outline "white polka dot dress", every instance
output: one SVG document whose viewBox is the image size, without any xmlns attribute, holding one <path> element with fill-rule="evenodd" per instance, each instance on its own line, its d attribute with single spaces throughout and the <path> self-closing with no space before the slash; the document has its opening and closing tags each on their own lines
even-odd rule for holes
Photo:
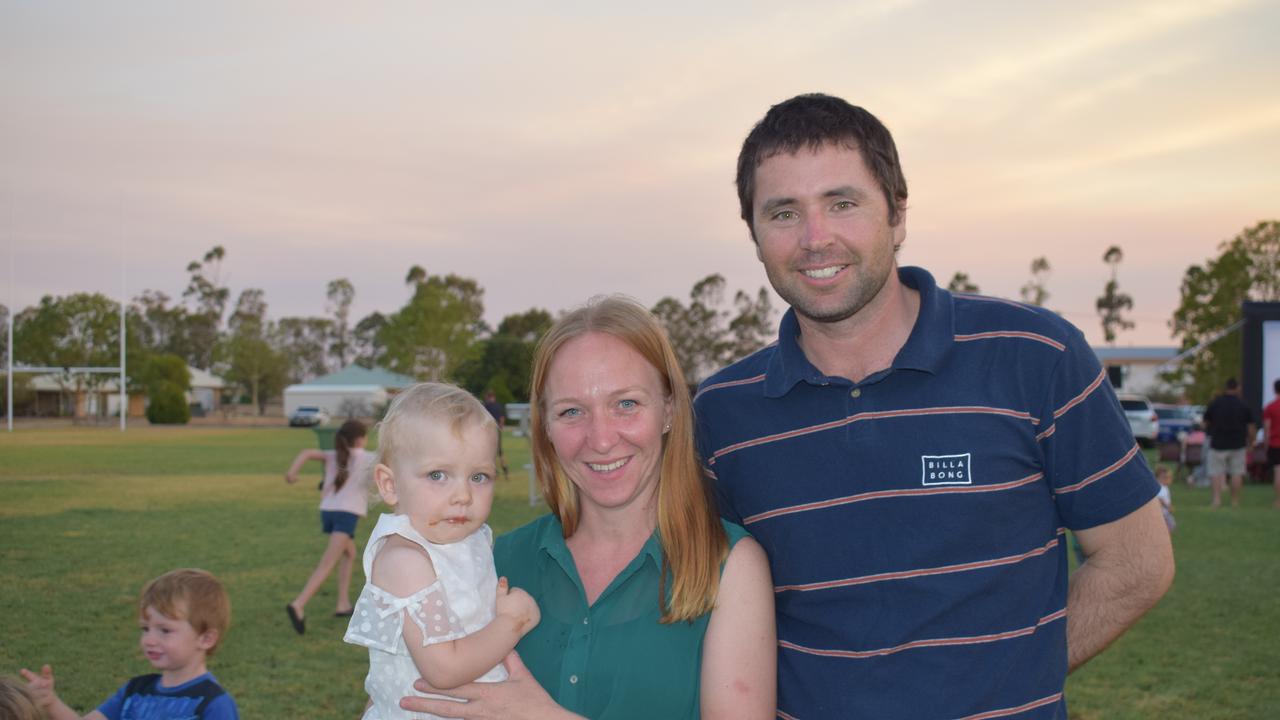
<svg viewBox="0 0 1280 720">
<path fill-rule="evenodd" d="M 366 578 L 371 577 L 373 561 L 389 535 L 398 535 L 423 547 L 429 555 L 437 575 L 435 582 L 404 598 L 396 597 L 368 581 L 357 601 L 344 640 L 349 643 L 369 647 L 371 667 L 364 686 L 373 702 L 363 720 L 405 720 L 436 717 L 399 709 L 400 698 L 410 695 L 425 695 L 414 690 L 412 684 L 420 675 L 409 653 L 402 633 L 404 618 L 409 617 L 421 630 L 425 645 L 457 639 L 478 631 L 493 619 L 497 579 L 492 556 L 492 533 L 487 524 L 457 543 L 439 545 L 429 542 L 412 527 L 406 515 L 382 514 L 379 519 L 364 551 L 363 564 Z M 499 664 L 478 679 L 483 682 L 497 682 L 507 679 L 505 668 Z"/>
</svg>

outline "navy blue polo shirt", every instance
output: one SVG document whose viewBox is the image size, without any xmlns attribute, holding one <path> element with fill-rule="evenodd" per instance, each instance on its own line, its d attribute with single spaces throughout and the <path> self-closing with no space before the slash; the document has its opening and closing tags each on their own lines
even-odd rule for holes
<svg viewBox="0 0 1280 720">
<path fill-rule="evenodd" d="M 1084 529 L 1119 519 L 1147 503 L 1159 490 L 1096 357 L 1078 329 L 1047 310 L 995 298 L 951 294 L 920 268 L 901 268 L 900 279 L 920 294 L 919 314 L 912 332 L 890 367 L 857 383 L 820 373 L 800 350 L 794 310 L 784 314 L 777 342 L 705 380 L 695 400 L 700 450 L 726 519 L 745 526 L 768 552 L 775 585 L 779 644 L 779 718 L 1067 718 L 1063 690 L 1066 672 L 1067 529 Z"/>
</svg>

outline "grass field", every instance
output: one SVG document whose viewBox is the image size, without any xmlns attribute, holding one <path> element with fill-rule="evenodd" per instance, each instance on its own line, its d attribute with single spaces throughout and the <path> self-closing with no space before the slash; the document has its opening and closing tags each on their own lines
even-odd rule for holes
<svg viewBox="0 0 1280 720">
<path fill-rule="evenodd" d="M 137 647 L 134 602 L 142 582 L 171 568 L 194 565 L 215 572 L 226 584 L 233 599 L 233 627 L 210 667 L 235 696 L 246 720 L 285 718 L 356 718 L 362 710 L 367 651 L 341 643 L 345 621 L 330 617 L 335 599 L 332 579 L 308 607 L 308 633 L 300 638 L 289 628 L 283 610 L 309 574 L 324 547 L 316 513 L 318 464 L 310 468 L 312 481 L 286 486 L 281 475 L 297 449 L 315 446 L 315 436 L 307 430 L 160 428 L 140 427 L 122 434 L 112 429 L 21 430 L 0 438 L 0 673 L 52 663 L 63 699 L 84 712 L 94 707 L 128 677 L 150 671 Z M 1270 510 L 1270 488 L 1247 487 L 1244 508 L 1209 511 L 1207 490 L 1174 487 L 1179 530 L 1174 534 L 1179 573 L 1170 594 L 1127 636 L 1068 680 L 1071 717 L 1080 720 L 1122 718 L 1280 718 L 1280 513 Z M 504 442 L 513 476 L 500 484 L 491 524 L 501 533 L 545 511 L 527 504 L 526 441 L 508 436 Z M 365 521 L 357 539 L 361 548 L 373 523 Z M 357 569 L 356 591 L 364 578 Z"/>
</svg>

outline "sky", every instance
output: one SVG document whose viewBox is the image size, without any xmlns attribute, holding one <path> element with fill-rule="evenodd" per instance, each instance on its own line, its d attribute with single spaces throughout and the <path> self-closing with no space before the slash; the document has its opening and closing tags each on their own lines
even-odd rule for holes
<svg viewBox="0 0 1280 720">
<path fill-rule="evenodd" d="M 877 114 L 895 136 L 911 193 L 900 264 L 925 266 L 942 285 L 960 270 L 986 294 L 1017 298 L 1036 257 L 1049 259 L 1048 304 L 1102 343 L 1095 302 L 1109 276 L 1102 255 L 1114 244 L 1124 251 L 1117 282 L 1133 299 L 1135 328 L 1120 334 L 1117 345 L 1173 345 L 1168 326 L 1186 267 L 1217 256 L 1219 244 L 1259 221 L 1280 216 L 1280 3 L 1244 0 L 1020 2 L 877 1 L 644 3 L 558 2 L 118 2 L 0 0 L 0 303 L 21 309 L 48 295 L 90 291 L 131 298 L 149 288 L 180 298 L 188 264 L 217 244 L 226 249 L 220 276 L 233 293 L 261 287 L 272 317 L 322 315 L 327 282 L 345 276 L 356 288 L 353 317 L 396 311 L 409 296 L 403 279 L 411 266 L 473 278 L 483 287 L 487 322 L 535 307 L 557 312 L 604 292 L 623 292 L 651 305 L 665 295 L 685 300 L 695 281 L 715 272 L 725 276 L 730 293 L 768 285 L 738 211 L 732 176 L 742 139 L 770 105 L 805 91 L 838 95 Z"/>
</svg>

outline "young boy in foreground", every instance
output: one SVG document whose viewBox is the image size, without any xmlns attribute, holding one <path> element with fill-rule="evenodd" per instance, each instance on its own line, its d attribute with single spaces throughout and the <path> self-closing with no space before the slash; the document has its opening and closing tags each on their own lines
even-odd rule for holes
<svg viewBox="0 0 1280 720">
<path fill-rule="evenodd" d="M 179 568 L 149 582 L 140 595 L 138 606 L 141 648 L 151 665 L 160 672 L 133 678 L 96 709 L 83 716 L 83 720 L 158 720 L 163 719 L 238 720 L 238 711 L 234 701 L 206 669 L 206 658 L 212 656 L 230 623 L 230 601 L 220 582 L 206 571 Z M 25 668 L 21 671 L 38 703 L 51 720 L 81 720 L 81 715 L 64 703 L 55 693 L 52 668 L 46 664 L 39 675 Z"/>
</svg>

